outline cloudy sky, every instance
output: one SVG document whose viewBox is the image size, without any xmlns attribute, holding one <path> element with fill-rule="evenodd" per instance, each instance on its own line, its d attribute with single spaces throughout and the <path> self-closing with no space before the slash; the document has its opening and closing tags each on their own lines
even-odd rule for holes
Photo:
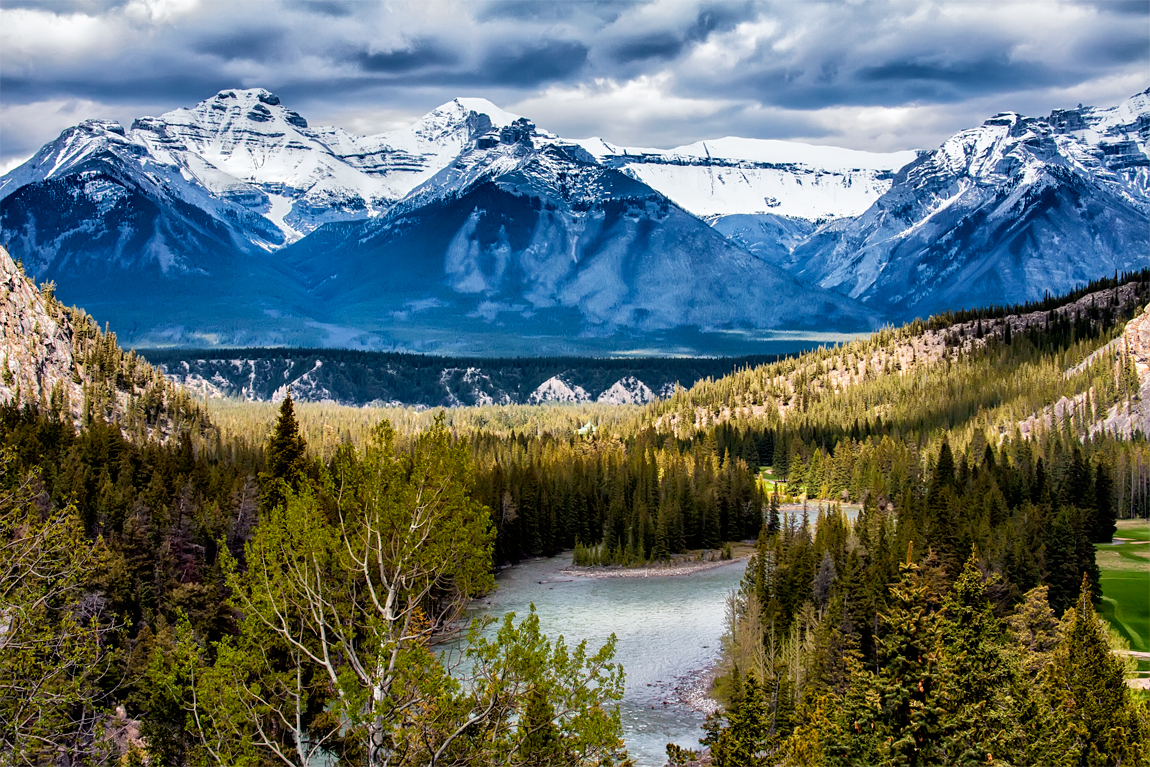
<svg viewBox="0 0 1150 767">
<path fill-rule="evenodd" d="M 1150 0 L 891 2 L 754 2 L 714 0 L 397 0 L 379 3 L 353 0 L 74 0 L 37 2 L 0 0 L 0 170 L 6 171 L 68 126 L 90 117 L 130 120 L 198 102 L 224 88 L 265 86 L 313 124 L 334 124 L 362 134 L 398 128 L 456 96 L 482 96 L 567 138 L 597 135 L 623 145 L 666 147 L 730 135 L 790 139 L 881 151 L 935 146 L 952 133 L 1005 109 L 1035 115 L 1080 103 L 1110 106 L 1150 86 Z"/>
</svg>

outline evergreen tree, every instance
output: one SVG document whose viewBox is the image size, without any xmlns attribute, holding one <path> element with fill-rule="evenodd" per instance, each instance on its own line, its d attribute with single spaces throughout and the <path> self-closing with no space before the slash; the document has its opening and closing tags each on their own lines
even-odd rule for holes
<svg viewBox="0 0 1150 767">
<path fill-rule="evenodd" d="M 1003 628 L 993 613 L 976 557 L 972 554 L 944 602 L 939 638 L 941 675 L 940 692 L 946 712 L 939 752 L 944 762 L 956 764 L 999 761 L 1015 752 L 1024 737 L 1012 696 L 1015 671 L 1005 645 Z"/>
<path fill-rule="evenodd" d="M 1113 484 L 1109 469 L 1105 463 L 1100 460 L 1094 472 L 1095 478 L 1093 491 L 1095 512 L 1092 542 L 1097 543 L 1111 543 L 1116 529 L 1116 510 L 1113 497 Z"/>
<path fill-rule="evenodd" d="M 702 743 L 710 747 L 712 764 L 716 767 L 757 767 L 770 764 L 769 757 L 772 744 L 775 740 L 771 720 L 771 714 L 763 687 L 752 673 L 744 681 L 740 679 L 736 668 L 735 677 L 736 685 L 733 691 L 730 704 L 724 715 L 707 718 L 707 734 Z"/>
<path fill-rule="evenodd" d="M 944 722 L 937 687 L 939 672 L 937 621 L 931 606 L 936 597 L 918 565 L 909 560 L 901 566 L 901 578 L 890 589 L 892 604 L 881 617 L 876 663 L 877 672 L 868 670 L 860 663 L 853 663 L 851 687 L 842 703 L 841 729 L 828 745 L 828 761 L 834 764 L 875 764 L 924 765 L 936 763 Z"/>
<path fill-rule="evenodd" d="M 1080 765 L 1130 765 L 1142 763 L 1150 754 L 1147 749 L 1150 736 L 1145 708 L 1134 702 L 1124 679 L 1123 667 L 1111 652 L 1106 632 L 1093 607 L 1091 585 L 1084 576 L 1077 600 L 1064 618 L 1064 636 L 1056 653 L 1052 671 L 1047 682 L 1050 696 L 1069 716 L 1075 739 Z"/>
<path fill-rule="evenodd" d="M 263 507 L 265 511 L 280 505 L 285 501 L 284 487 L 289 488 L 294 492 L 298 492 L 307 467 L 306 454 L 306 444 L 295 416 L 294 407 L 289 389 L 280 408 L 278 417 L 266 450 L 266 472 L 261 474 L 263 489 Z"/>
</svg>

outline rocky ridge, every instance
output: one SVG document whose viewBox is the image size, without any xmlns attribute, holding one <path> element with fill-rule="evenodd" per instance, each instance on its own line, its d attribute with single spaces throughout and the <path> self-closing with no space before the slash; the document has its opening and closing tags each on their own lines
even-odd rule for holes
<svg viewBox="0 0 1150 767">
<path fill-rule="evenodd" d="M 13 261 L 5 249 L 0 248 L 0 369 L 0 402 L 31 402 L 46 410 L 50 408 L 69 415 L 77 424 L 82 421 L 84 402 L 80 364 L 73 353 L 73 330 L 66 315 L 52 297 L 51 292 L 42 293 Z"/>
<path fill-rule="evenodd" d="M 944 310 L 1039 300 L 1046 293 L 1058 295 L 1101 276 L 1144 268 L 1150 240 L 1150 88 L 1115 107 L 1058 110 L 1046 117 L 1027 117 L 1014 113 L 1000 113 L 977 127 L 960 132 L 897 172 L 893 186 L 859 217 L 829 223 L 794 249 L 786 265 L 799 279 L 856 298 L 895 320 L 907 320 Z"/>
<path fill-rule="evenodd" d="M 80 310 L 63 306 L 54 296 L 52 284 L 38 287 L 0 246 L 0 403 L 28 404 L 68 420 L 78 429 L 97 417 L 120 426 L 126 435 L 165 440 L 183 428 L 206 428 L 208 418 L 183 388 L 168 381 L 162 374 L 133 352 L 123 352 L 117 345 L 115 335 L 101 331 L 92 318 Z"/>
</svg>

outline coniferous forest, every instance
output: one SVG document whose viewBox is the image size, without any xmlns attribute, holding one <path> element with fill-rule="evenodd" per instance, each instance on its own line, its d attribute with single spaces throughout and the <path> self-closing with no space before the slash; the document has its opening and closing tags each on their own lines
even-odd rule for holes
<svg viewBox="0 0 1150 767">
<path fill-rule="evenodd" d="M 1137 274 L 1060 302 L 938 318 L 697 383 L 647 407 L 495 407 L 429 412 L 303 404 L 192 403 L 175 388 L 117 395 L 116 380 L 150 376 L 146 364 L 91 326 L 87 407 L 79 418 L 51 402 L 14 401 L 0 408 L 0 640 L 0 763 L 36 765 L 603 765 L 628 763 L 618 709 L 625 671 L 614 659 L 614 643 L 570 646 L 542 634 L 535 613 L 470 628 L 461 618 L 470 600 L 493 589 L 495 567 L 566 551 L 587 568 L 643 565 L 685 557 L 729 557 L 733 542 L 754 548 L 740 590 L 731 595 L 716 694 L 723 705 L 708 721 L 704 755 L 669 746 L 672 765 L 705 758 L 715 765 L 997 764 L 1150 764 L 1150 715 L 1144 698 L 1128 687 L 1123 640 L 1099 615 L 1101 590 L 1094 546 L 1113 540 L 1118 521 L 1150 513 L 1150 445 L 1119 427 L 1139 395 L 1138 373 L 1121 333 L 1150 299 L 1150 282 Z"/>
</svg>

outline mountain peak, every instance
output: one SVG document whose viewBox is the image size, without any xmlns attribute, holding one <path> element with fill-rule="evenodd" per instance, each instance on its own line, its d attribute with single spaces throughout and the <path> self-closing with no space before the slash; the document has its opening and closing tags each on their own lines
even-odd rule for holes
<svg viewBox="0 0 1150 767">
<path fill-rule="evenodd" d="M 507 112 L 485 98 L 475 97 L 461 97 L 453 100 L 452 104 L 456 104 L 468 112 L 474 112 L 487 115 L 499 128 L 521 119 L 521 116 Z"/>
<path fill-rule="evenodd" d="M 217 101 L 226 101 L 234 99 L 240 101 L 258 101 L 265 104 L 272 105 L 281 105 L 279 97 L 264 88 L 252 88 L 250 89 L 228 89 L 219 91 L 213 99 Z M 204 101 L 211 101 L 211 98 Z"/>
</svg>

